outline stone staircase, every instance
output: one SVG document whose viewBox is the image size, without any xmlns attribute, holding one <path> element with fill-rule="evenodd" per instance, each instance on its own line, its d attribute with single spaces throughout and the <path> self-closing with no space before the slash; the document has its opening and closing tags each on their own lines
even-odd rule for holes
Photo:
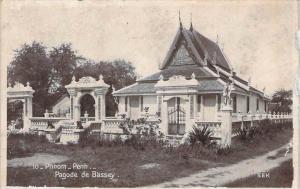
<svg viewBox="0 0 300 189">
<path fill-rule="evenodd" d="M 61 120 L 63 121 L 59 121 L 55 126 L 55 129 L 45 129 L 44 131 L 47 139 L 51 142 L 53 142 L 59 144 L 78 143 L 80 138 L 84 132 L 85 131 L 87 130 L 92 131 L 100 131 L 101 129 L 101 123 L 93 122 L 89 122 L 82 124 L 83 128 L 78 130 L 76 122 L 72 120 Z"/>
</svg>

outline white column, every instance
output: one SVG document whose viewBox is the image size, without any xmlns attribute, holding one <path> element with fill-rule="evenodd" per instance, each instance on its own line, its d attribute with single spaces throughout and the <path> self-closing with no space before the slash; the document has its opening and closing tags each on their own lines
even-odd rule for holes
<svg viewBox="0 0 300 189">
<path fill-rule="evenodd" d="M 131 118 L 131 111 L 130 100 L 130 96 L 128 96 L 127 100 L 128 98 L 127 103 L 127 112 L 128 118 Z"/>
<path fill-rule="evenodd" d="M 161 96 L 157 96 L 157 112 L 160 112 L 160 115 L 161 113 L 162 109 L 161 111 L 162 107 L 161 108 L 162 104 L 162 97 Z M 161 115 L 159 116 L 161 117 Z"/>
<path fill-rule="evenodd" d="M 218 94 L 215 95 L 216 97 L 215 103 L 216 101 L 215 106 L 215 120 L 219 119 L 218 118 Z"/>
<path fill-rule="evenodd" d="M 22 115 L 23 119 L 26 117 L 27 117 L 26 114 L 26 100 L 24 100 L 23 102 L 22 100 L 23 110 L 23 117 Z"/>
<path fill-rule="evenodd" d="M 101 114 L 100 113 L 102 112 L 99 112 L 99 107 L 101 104 L 101 100 L 99 95 L 97 95 L 95 101 L 95 121 L 99 121 L 101 118 Z"/>
<path fill-rule="evenodd" d="M 220 142 L 221 147 L 226 147 L 231 145 L 231 141 L 232 127 L 232 107 L 228 105 L 226 106 L 224 105 L 221 110 L 222 114 L 221 134 L 221 144 Z"/>
<path fill-rule="evenodd" d="M 162 126 L 161 130 L 165 136 L 166 135 L 168 134 L 168 116 L 167 101 L 162 98 L 161 111 L 161 122 L 162 120 L 161 125 Z"/>
<path fill-rule="evenodd" d="M 101 120 L 104 119 L 105 119 L 106 115 L 106 107 L 105 98 L 105 94 L 102 94 L 100 98 L 101 98 Z"/>
<path fill-rule="evenodd" d="M 201 95 L 201 99 L 200 112 L 201 118 L 199 119 L 204 120 L 204 107 L 205 109 L 204 105 L 204 101 L 205 99 L 204 100 L 204 95 Z"/>
<path fill-rule="evenodd" d="M 28 114 L 28 100 L 29 99 L 25 98 L 23 104 L 23 128 L 24 130 L 28 130 L 30 128 L 30 124 Z"/>
<path fill-rule="evenodd" d="M 80 94 L 77 95 L 77 96 L 73 98 L 73 107 L 74 111 L 73 109 L 74 114 L 73 116 L 73 120 L 78 121 L 80 121 L 80 103 L 78 99 L 80 96 Z"/>
<path fill-rule="evenodd" d="M 28 109 L 27 115 L 28 117 L 32 117 L 33 114 L 32 109 L 32 98 L 28 98 L 27 101 L 27 111 Z"/>
<path fill-rule="evenodd" d="M 185 131 L 185 133 L 189 132 L 192 128 L 192 125 L 193 123 L 191 119 L 192 119 L 191 116 L 191 96 L 188 96 L 184 99 L 182 99 L 186 102 L 184 104 L 184 109 L 186 113 L 185 115 L 186 115 Z"/>
<path fill-rule="evenodd" d="M 197 110 L 197 106 L 198 96 L 196 95 L 194 95 L 194 118 L 197 119 L 198 119 L 199 115 Z"/>
</svg>

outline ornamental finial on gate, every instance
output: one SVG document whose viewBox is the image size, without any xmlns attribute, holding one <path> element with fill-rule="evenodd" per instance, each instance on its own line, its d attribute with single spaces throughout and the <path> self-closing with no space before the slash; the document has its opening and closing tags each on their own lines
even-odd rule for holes
<svg viewBox="0 0 300 189">
<path fill-rule="evenodd" d="M 99 76 L 99 79 L 100 81 L 103 80 L 103 77 L 101 73 Z"/>
<path fill-rule="evenodd" d="M 194 71 L 191 76 L 192 79 L 195 79 L 196 77 L 194 73 Z"/>
</svg>

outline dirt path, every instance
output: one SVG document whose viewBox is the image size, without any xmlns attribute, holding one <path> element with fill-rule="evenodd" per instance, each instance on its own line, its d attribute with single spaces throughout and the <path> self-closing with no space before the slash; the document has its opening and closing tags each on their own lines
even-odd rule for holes
<svg viewBox="0 0 300 189">
<path fill-rule="evenodd" d="M 279 148 L 264 155 L 251 159 L 244 160 L 235 164 L 223 167 L 219 167 L 213 168 L 191 175 L 187 177 L 179 178 L 172 181 L 166 182 L 156 185 L 146 186 L 149 187 L 195 187 L 201 186 L 212 187 L 221 186 L 227 183 L 233 182 L 233 181 L 263 172 L 279 166 L 283 162 L 288 160 L 292 158 L 291 148 L 288 153 L 286 153 L 290 143 Z"/>
<path fill-rule="evenodd" d="M 51 154 L 43 153 L 35 153 L 34 155 L 30 157 L 16 158 L 12 159 L 7 161 L 7 166 L 10 167 L 31 167 L 34 165 L 40 165 L 44 166 L 47 164 L 52 164 L 62 162 L 68 160 L 69 158 L 65 156 Z"/>
</svg>

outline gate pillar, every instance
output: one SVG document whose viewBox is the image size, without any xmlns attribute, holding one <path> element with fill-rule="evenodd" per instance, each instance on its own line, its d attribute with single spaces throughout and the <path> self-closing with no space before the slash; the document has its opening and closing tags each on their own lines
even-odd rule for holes
<svg viewBox="0 0 300 189">
<path fill-rule="evenodd" d="M 162 100 L 161 109 L 161 119 L 162 131 L 164 135 L 167 135 L 168 133 L 168 114 L 167 101 L 163 96 Z"/>
<path fill-rule="evenodd" d="M 221 110 L 222 111 L 222 115 L 221 132 L 221 147 L 227 147 L 231 145 L 232 126 L 232 107 L 228 105 L 224 105 Z"/>
<path fill-rule="evenodd" d="M 76 121 L 80 121 L 80 103 L 79 101 L 82 96 L 86 94 L 89 94 L 94 98 L 95 102 L 95 121 L 100 121 L 104 119 L 105 119 L 106 115 L 105 108 L 105 96 L 109 87 L 104 81 L 102 75 L 100 75 L 98 80 L 92 77 L 83 77 L 76 81 L 74 75 L 70 84 L 65 86 L 65 87 L 70 95 L 71 103 L 71 118 Z"/>
<path fill-rule="evenodd" d="M 30 126 L 30 119 L 32 116 L 32 100 L 34 91 L 30 86 L 29 81 L 28 83 L 27 81 L 26 86 L 20 83 L 15 83 L 14 87 L 9 86 L 7 89 L 7 96 L 8 100 L 21 100 L 23 103 L 23 118 L 22 116 L 23 122 L 23 129 L 25 130 L 29 130 Z"/>
</svg>

